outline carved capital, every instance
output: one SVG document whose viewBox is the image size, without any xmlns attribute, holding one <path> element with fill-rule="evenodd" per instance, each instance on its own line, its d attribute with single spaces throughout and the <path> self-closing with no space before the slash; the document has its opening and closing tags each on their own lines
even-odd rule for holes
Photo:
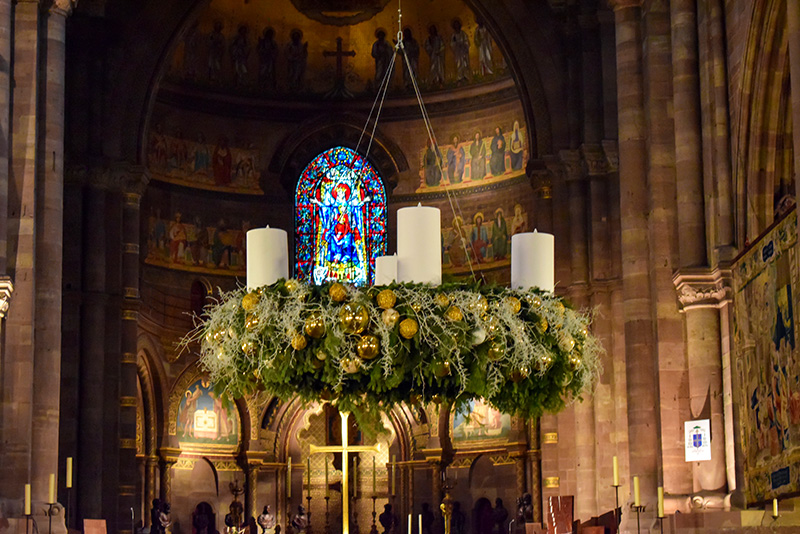
<svg viewBox="0 0 800 534">
<path fill-rule="evenodd" d="M 566 180 L 570 181 L 579 180 L 584 176 L 581 158 L 581 154 L 579 150 L 561 150 L 558 154 L 560 161 L 562 162 Z"/>
<path fill-rule="evenodd" d="M 607 162 L 607 172 L 617 172 L 619 169 L 619 155 L 617 142 L 613 140 L 602 140 L 602 146 Z"/>
<path fill-rule="evenodd" d="M 599 176 L 607 174 L 609 171 L 609 165 L 607 157 L 602 146 L 593 144 L 585 144 L 581 146 L 581 151 L 586 169 L 589 176 Z"/>
<path fill-rule="evenodd" d="M 159 449 L 160 462 L 164 467 L 168 468 L 175 464 L 178 460 L 181 453 L 181 449 L 177 448 L 163 447 Z"/>
<path fill-rule="evenodd" d="M 0 277 L 0 319 L 4 319 L 9 308 L 11 297 L 14 290 L 13 282 L 10 277 L 5 275 Z"/>
<path fill-rule="evenodd" d="M 706 269 L 686 269 L 679 271 L 674 275 L 673 280 L 677 294 L 680 312 L 685 312 L 692 309 L 707 308 L 719 308 L 732 301 L 732 279 L 730 269 L 717 267 L 712 270 Z"/>
<path fill-rule="evenodd" d="M 47 9 L 50 14 L 57 14 L 61 15 L 65 17 L 69 16 L 77 5 L 78 0 L 49 0 L 45 5 Z"/>
</svg>

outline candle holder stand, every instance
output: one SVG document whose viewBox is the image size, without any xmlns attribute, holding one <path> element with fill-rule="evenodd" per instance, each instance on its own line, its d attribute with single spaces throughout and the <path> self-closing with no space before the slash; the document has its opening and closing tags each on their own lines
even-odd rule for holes
<svg viewBox="0 0 800 534">
<path fill-rule="evenodd" d="M 354 494 L 352 498 L 352 504 L 350 508 L 350 512 L 351 516 L 349 520 L 351 524 L 351 534 L 359 534 L 360 530 L 358 524 L 358 514 L 357 510 L 358 496 Z"/>
<path fill-rule="evenodd" d="M 65 509 L 65 527 L 69 533 L 69 524 L 68 520 L 70 517 L 71 502 L 71 498 L 72 488 L 66 488 L 67 498 L 67 505 Z"/>
<path fill-rule="evenodd" d="M 307 518 L 307 522 L 306 533 L 308 534 L 312 534 L 312 522 L 311 518 L 312 514 L 311 509 L 311 502 L 312 498 L 309 491 L 306 498 L 307 502 L 306 513 Z"/>
<path fill-rule="evenodd" d="M 372 525 L 370 530 L 370 534 L 378 534 L 378 530 L 376 524 L 376 500 L 378 496 L 374 495 L 371 497 L 372 501 Z"/>
<path fill-rule="evenodd" d="M 659 517 L 660 529 L 660 534 L 663 534 L 664 531 L 663 528 L 664 517 Z"/>
<path fill-rule="evenodd" d="M 46 503 L 48 506 L 48 534 L 52 534 L 52 523 L 53 509 L 56 503 Z"/>
<path fill-rule="evenodd" d="M 395 518 L 397 514 L 395 506 L 395 499 L 396 495 L 391 493 L 390 497 L 390 501 L 392 509 L 392 517 L 391 526 L 389 532 L 391 534 L 395 534 L 397 531 L 396 527 L 399 523 L 399 520 L 396 521 Z"/>
<path fill-rule="evenodd" d="M 615 507 L 614 512 L 616 521 L 617 531 L 619 531 L 619 527 L 621 523 L 621 510 L 619 506 L 619 490 L 620 484 L 615 484 L 617 485 L 613 485 L 615 492 Z"/>
<path fill-rule="evenodd" d="M 324 497 L 325 501 L 325 519 L 324 534 L 330 534 L 329 511 L 329 503 L 330 497 L 331 496 L 327 495 Z"/>
<path fill-rule="evenodd" d="M 29 534 L 30 532 L 30 522 L 32 518 L 32 515 L 30 514 L 25 514 L 26 532 L 26 534 Z"/>
<path fill-rule="evenodd" d="M 637 518 L 637 534 L 640 534 L 641 530 L 640 529 L 640 514 L 645 511 L 646 506 L 642 505 L 638 506 L 631 504 L 631 508 L 633 509 L 636 514 Z"/>
</svg>

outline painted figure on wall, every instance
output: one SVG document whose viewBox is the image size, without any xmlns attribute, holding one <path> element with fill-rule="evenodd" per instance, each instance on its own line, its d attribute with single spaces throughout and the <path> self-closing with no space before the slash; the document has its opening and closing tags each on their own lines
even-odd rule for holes
<svg viewBox="0 0 800 534">
<path fill-rule="evenodd" d="M 470 68 L 469 55 L 470 41 L 468 35 L 463 31 L 461 22 L 458 18 L 454 18 L 451 23 L 453 31 L 450 42 L 450 45 L 454 56 L 456 68 L 456 82 L 468 82 L 470 78 Z"/>
<path fill-rule="evenodd" d="M 218 20 L 214 22 L 213 30 L 209 37 L 208 62 L 208 77 L 209 81 L 215 82 L 219 81 L 222 67 L 222 63 L 225 50 L 226 41 L 222 32 L 223 26 L 223 22 Z"/>
<path fill-rule="evenodd" d="M 489 243 L 488 231 L 486 227 L 483 226 L 484 216 L 482 212 L 478 212 L 473 216 L 474 225 L 470 235 L 470 240 L 472 248 L 473 257 L 476 263 L 480 263 L 485 261 L 487 257 L 487 250 Z"/>
<path fill-rule="evenodd" d="M 527 228 L 524 216 L 522 210 L 522 206 L 519 204 L 514 204 L 514 215 L 512 219 L 511 226 L 511 235 L 516 235 L 514 234 L 525 232 Z"/>
<path fill-rule="evenodd" d="M 487 28 L 484 24 L 482 19 L 476 18 L 476 24 L 477 26 L 473 37 L 475 45 L 478 51 L 479 71 L 482 76 L 493 75 L 492 43 L 492 39 Z"/>
<path fill-rule="evenodd" d="M 187 235 L 186 228 L 182 221 L 182 215 L 180 212 L 176 212 L 169 228 L 170 250 L 171 261 L 174 263 L 182 263 L 187 243 Z"/>
<path fill-rule="evenodd" d="M 213 386 L 206 378 L 201 378 L 190 385 L 181 397 L 181 401 L 178 409 L 177 432 L 179 442 L 190 444 L 221 444 L 235 446 L 238 442 L 238 416 L 232 403 L 224 400 L 213 391 Z"/>
<path fill-rule="evenodd" d="M 290 33 L 290 42 L 287 46 L 286 54 L 288 69 L 288 87 L 290 91 L 298 91 L 303 89 L 308 55 L 308 42 L 302 43 L 303 33 L 300 29 L 293 29 Z"/>
<path fill-rule="evenodd" d="M 201 173 L 206 173 L 210 165 L 210 160 L 211 160 L 209 151 L 204 134 L 202 132 L 197 135 L 197 142 L 194 148 L 194 172 Z"/>
<path fill-rule="evenodd" d="M 453 440 L 460 441 L 478 440 L 504 438 L 509 435 L 511 430 L 511 419 L 510 415 L 502 413 L 488 405 L 483 399 L 469 401 L 469 411 L 468 415 L 460 414 L 455 414 L 453 420 Z M 493 518 L 487 528 L 491 533 L 491 523 L 494 523 Z"/>
<path fill-rule="evenodd" d="M 442 156 L 437 145 L 434 149 L 429 137 L 427 148 L 424 157 L 424 177 L 426 185 L 430 187 L 438 186 L 441 181 L 441 173 L 440 164 Z"/>
<path fill-rule="evenodd" d="M 486 175 L 486 148 L 482 138 L 480 132 L 475 132 L 474 140 L 470 145 L 470 151 L 471 161 L 470 165 L 471 175 L 471 180 L 482 180 Z"/>
<path fill-rule="evenodd" d="M 404 87 L 408 90 L 413 90 L 412 74 L 414 79 L 419 80 L 418 71 L 419 73 L 419 66 L 420 46 L 417 40 L 413 37 L 413 33 L 411 27 L 406 27 L 403 31 L 403 45 L 408 61 L 408 65 L 403 59 L 403 77 Z"/>
<path fill-rule="evenodd" d="M 242 24 L 238 28 L 237 34 L 231 43 L 230 50 L 231 61 L 233 65 L 236 79 L 236 84 L 240 86 L 245 85 L 248 72 L 247 66 L 247 62 L 250 52 L 250 47 L 248 37 L 249 30 L 247 25 Z"/>
<path fill-rule="evenodd" d="M 275 31 L 271 26 L 264 29 L 262 36 L 259 40 L 257 46 L 257 52 L 259 60 L 259 86 L 273 91 L 276 89 L 276 72 L 275 68 L 278 54 L 278 46 L 275 40 Z"/>
<path fill-rule="evenodd" d="M 467 260 L 467 254 L 469 239 L 467 232 L 463 224 L 463 219 L 459 216 L 455 216 L 452 223 L 452 230 L 446 247 L 451 265 L 455 267 L 459 267 L 465 264 Z"/>
<path fill-rule="evenodd" d="M 514 121 L 513 126 L 513 130 L 509 142 L 511 170 L 521 170 L 523 165 L 523 140 L 518 121 Z"/>
<path fill-rule="evenodd" d="M 459 146 L 460 140 L 457 134 L 452 137 L 452 147 L 448 149 L 447 156 L 448 174 L 449 180 L 451 184 L 456 184 L 462 182 L 465 166 L 465 153 L 464 148 Z"/>
<path fill-rule="evenodd" d="M 386 32 L 380 27 L 375 33 L 376 40 L 372 46 L 371 55 L 374 59 L 375 65 L 374 84 L 373 88 L 377 91 L 382 84 L 390 66 L 394 53 L 394 49 L 390 43 L 386 41 Z"/>
<path fill-rule="evenodd" d="M 429 34 L 424 44 L 424 47 L 429 58 L 430 66 L 428 80 L 428 84 L 433 87 L 441 87 L 444 83 L 444 63 L 445 45 L 443 39 L 439 35 L 436 25 L 431 24 L 428 29 Z"/>
<path fill-rule="evenodd" d="M 490 168 L 493 176 L 499 176 L 505 173 L 506 167 L 505 161 L 506 141 L 501 129 L 498 125 L 495 129 L 495 136 L 493 137 L 491 146 L 492 152 L 490 160 Z"/>
<path fill-rule="evenodd" d="M 508 253 L 509 235 L 507 223 L 504 217 L 504 213 L 502 207 L 495 210 L 491 233 L 492 237 L 491 238 L 493 254 L 495 260 L 505 260 Z"/>
<path fill-rule="evenodd" d="M 231 183 L 232 163 L 232 157 L 227 138 L 223 136 L 219 140 L 213 154 L 212 166 L 216 185 L 221 186 L 229 185 Z"/>
</svg>

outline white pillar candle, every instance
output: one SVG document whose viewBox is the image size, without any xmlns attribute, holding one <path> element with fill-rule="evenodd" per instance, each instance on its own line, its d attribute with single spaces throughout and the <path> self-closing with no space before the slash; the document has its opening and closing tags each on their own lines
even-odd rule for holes
<svg viewBox="0 0 800 534">
<path fill-rule="evenodd" d="M 247 289 L 255 289 L 259 287 L 272 284 L 282 278 L 288 278 L 288 245 L 287 234 L 285 230 L 267 227 L 249 230 L 247 234 Z"/>
<path fill-rule="evenodd" d="M 515 289 L 519 288 L 526 289 L 537 287 L 544 291 L 553 292 L 555 283 L 554 262 L 554 235 L 535 231 L 527 233 L 519 233 L 512 236 L 511 243 L 511 286 Z"/>
<path fill-rule="evenodd" d="M 375 267 L 375 285 L 389 285 L 396 281 L 397 277 L 397 258 L 396 254 L 391 256 L 380 256 L 376 258 Z"/>
<path fill-rule="evenodd" d="M 397 213 L 397 281 L 401 283 L 427 283 L 436 285 L 441 284 L 441 217 L 439 208 L 418 205 L 399 209 Z"/>
</svg>

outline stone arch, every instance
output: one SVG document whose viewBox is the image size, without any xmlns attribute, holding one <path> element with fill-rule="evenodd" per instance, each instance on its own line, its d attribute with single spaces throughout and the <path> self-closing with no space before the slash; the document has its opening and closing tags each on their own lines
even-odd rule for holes
<svg viewBox="0 0 800 534">
<path fill-rule="evenodd" d="M 166 373 L 163 367 L 163 347 L 148 334 L 140 334 L 137 343 L 138 348 L 137 361 L 137 373 L 143 393 L 144 411 L 146 417 L 145 430 L 150 432 L 150 435 L 146 435 L 146 451 L 148 455 L 155 455 L 158 447 L 165 434 L 165 409 L 166 391 L 165 386 L 167 382 Z"/>
<path fill-rule="evenodd" d="M 785 16 L 785 0 L 758 0 L 753 3 L 751 24 L 749 28 L 743 63 L 753 67 L 744 69 L 739 100 L 738 134 L 734 138 L 734 167 L 737 243 L 739 247 L 754 239 L 772 223 L 774 217 L 776 183 L 780 185 L 780 172 L 791 167 L 791 114 L 789 110 L 789 90 L 788 31 Z"/>
</svg>

